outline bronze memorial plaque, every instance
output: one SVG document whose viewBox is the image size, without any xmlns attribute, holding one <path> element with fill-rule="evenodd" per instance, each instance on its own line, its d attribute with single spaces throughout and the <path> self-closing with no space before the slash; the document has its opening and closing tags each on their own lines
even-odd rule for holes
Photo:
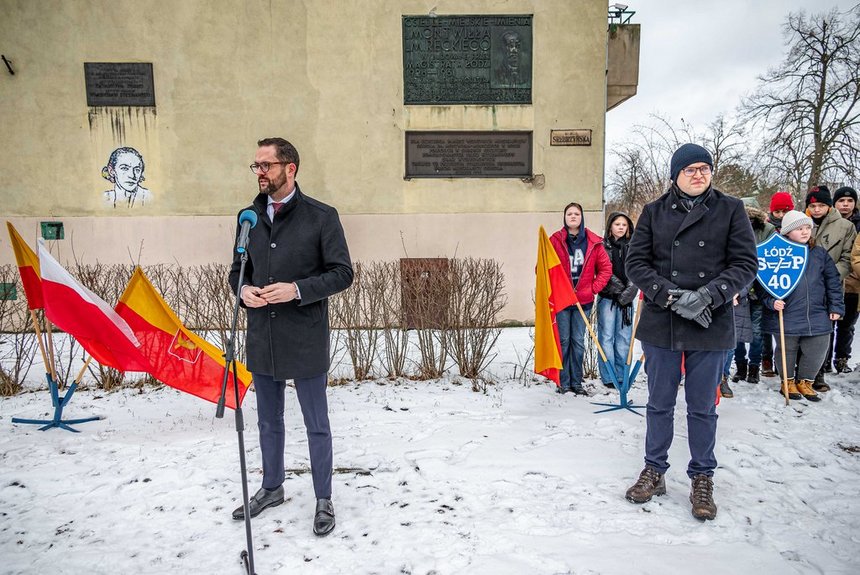
<svg viewBox="0 0 860 575">
<path fill-rule="evenodd" d="M 88 106 L 155 106 L 155 99 L 152 63 L 84 63 L 85 81 Z"/>
<path fill-rule="evenodd" d="M 523 178 L 532 176 L 532 133 L 521 131 L 493 132 L 483 131 L 408 131 L 406 135 L 406 178 L 445 178 L 458 177 L 481 178 Z"/>
<path fill-rule="evenodd" d="M 451 15 L 447 16 L 402 16 L 404 82 L 404 104 L 530 104 L 532 100 L 532 15 Z"/>
</svg>

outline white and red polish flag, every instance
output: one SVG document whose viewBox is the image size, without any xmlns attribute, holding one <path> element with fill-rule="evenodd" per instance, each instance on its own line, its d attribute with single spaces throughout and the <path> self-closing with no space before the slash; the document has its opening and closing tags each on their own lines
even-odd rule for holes
<svg viewBox="0 0 860 575">
<path fill-rule="evenodd" d="M 123 371 L 150 372 L 150 363 L 140 351 L 140 344 L 129 325 L 105 301 L 81 284 L 64 268 L 53 257 L 45 247 L 43 240 L 39 238 L 38 247 L 45 315 L 58 327 L 75 338 L 90 355 L 101 364 Z"/>
</svg>

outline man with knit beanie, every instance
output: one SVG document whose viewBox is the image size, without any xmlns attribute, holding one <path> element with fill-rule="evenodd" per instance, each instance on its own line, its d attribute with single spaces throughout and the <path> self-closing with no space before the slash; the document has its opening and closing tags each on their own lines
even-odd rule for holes
<svg viewBox="0 0 860 575">
<path fill-rule="evenodd" d="M 848 365 L 851 355 L 855 326 L 858 316 L 858 306 L 860 304 L 860 266 L 858 264 L 858 270 L 852 270 L 844 281 L 844 297 L 846 309 L 844 316 L 836 324 L 836 332 L 834 344 L 834 372 L 839 373 L 849 373 L 853 369 Z M 860 231 L 860 212 L 857 208 L 858 196 L 855 189 L 847 186 L 842 186 L 833 193 L 834 206 L 844 219 L 850 222 L 855 226 L 855 230 Z M 852 250 L 852 267 L 856 257 L 860 264 L 860 259 L 860 250 L 855 239 L 855 244 Z"/>
<path fill-rule="evenodd" d="M 714 456 L 717 422 L 715 401 L 728 350 L 735 348 L 733 297 L 750 285 L 756 276 L 758 264 L 753 231 L 741 200 L 724 194 L 711 186 L 713 159 L 707 150 L 695 144 L 684 144 L 672 156 L 670 166 L 671 186 L 665 194 L 644 207 L 629 245 L 625 271 L 628 277 L 643 293 L 645 299 L 636 336 L 647 358 L 645 365 L 649 395 L 646 413 L 645 466 L 634 485 L 627 490 L 626 498 L 633 503 L 643 503 L 666 492 L 665 474 L 669 468 L 668 453 L 674 436 L 674 410 L 684 361 L 688 443 L 691 456 L 686 470 L 691 482 L 690 500 L 693 516 L 700 520 L 713 519 L 718 511 L 713 499 L 713 476 L 717 463 Z"/>
<path fill-rule="evenodd" d="M 857 232 L 853 224 L 842 217 L 838 210 L 832 209 L 833 201 L 830 191 L 824 184 L 812 188 L 806 195 L 806 212 L 812 219 L 814 223 L 813 237 L 816 245 L 824 248 L 834 262 L 843 282 L 852 271 L 851 264 L 851 253 Z M 824 378 L 825 371 L 832 371 L 831 362 L 832 348 L 828 353 L 813 385 L 814 391 L 827 392 L 830 388 Z"/>
</svg>

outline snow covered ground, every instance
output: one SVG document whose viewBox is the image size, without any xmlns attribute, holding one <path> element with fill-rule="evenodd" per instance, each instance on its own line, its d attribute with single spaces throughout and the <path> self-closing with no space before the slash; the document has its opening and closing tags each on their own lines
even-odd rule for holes
<svg viewBox="0 0 860 575">
<path fill-rule="evenodd" d="M 503 379 L 480 394 L 453 378 L 430 382 L 361 382 L 332 387 L 328 393 L 335 443 L 334 501 L 339 525 L 331 536 L 319 540 L 310 532 L 314 505 L 306 445 L 297 401 L 287 402 L 287 502 L 253 520 L 256 567 L 259 574 L 478 574 L 749 573 L 860 573 L 860 373 L 828 377 L 833 388 L 818 405 L 799 400 L 785 408 L 774 378 L 757 385 L 740 382 L 720 406 L 715 497 L 719 510 L 716 521 L 701 523 L 691 517 L 685 468 L 688 456 L 682 391 L 679 397 L 667 495 L 641 506 L 628 503 L 623 495 L 642 467 L 645 419 L 625 410 L 596 415 L 590 401 L 617 401 L 617 394 L 591 384 L 592 398 L 556 395 L 548 384 Z M 49 417 L 50 400 L 45 390 L 0 400 L 0 573 L 129 574 L 148 573 L 241 574 L 239 554 L 245 546 L 244 524 L 229 517 L 241 498 L 236 435 L 231 411 L 223 420 L 214 418 L 214 405 L 168 388 L 112 393 L 81 391 L 67 408 L 67 418 L 101 414 L 107 419 L 78 426 L 79 434 L 10 423 L 11 417 Z M 529 345 L 528 329 L 504 329 L 492 372 L 508 378 Z M 261 482 L 254 394 L 244 403 L 251 493 Z M 646 400 L 642 376 L 630 395 L 639 405 Z"/>
</svg>

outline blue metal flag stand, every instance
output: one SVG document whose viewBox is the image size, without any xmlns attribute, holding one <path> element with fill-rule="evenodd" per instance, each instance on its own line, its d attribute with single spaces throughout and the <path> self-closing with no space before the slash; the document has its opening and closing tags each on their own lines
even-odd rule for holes
<svg viewBox="0 0 860 575">
<path fill-rule="evenodd" d="M 619 403 L 615 404 L 595 402 L 592 402 L 593 405 L 605 407 L 607 408 L 593 412 L 596 414 L 620 410 L 627 410 L 640 416 L 643 416 L 635 409 L 642 409 L 646 406 L 638 405 L 632 405 L 633 402 L 627 398 L 627 394 L 632 384 L 636 377 L 644 359 L 644 353 L 631 368 L 631 364 L 633 351 L 633 343 L 641 312 L 642 306 L 641 300 L 637 308 L 631 335 L 631 343 L 622 380 L 615 374 L 613 366 L 608 362 L 599 345 L 600 357 L 609 371 L 612 378 L 619 392 Z"/>
<path fill-rule="evenodd" d="M 64 409 L 71 399 L 91 358 L 88 358 L 75 381 L 70 385 L 64 396 L 60 396 L 58 384 L 55 378 L 49 373 L 45 373 L 48 384 L 54 409 L 53 419 L 47 420 L 28 419 L 13 417 L 11 423 L 42 425 L 39 430 L 44 431 L 53 428 L 61 428 L 76 433 L 80 431 L 70 426 L 103 419 L 103 416 L 95 416 L 84 418 L 65 420 L 62 419 Z"/>
</svg>

